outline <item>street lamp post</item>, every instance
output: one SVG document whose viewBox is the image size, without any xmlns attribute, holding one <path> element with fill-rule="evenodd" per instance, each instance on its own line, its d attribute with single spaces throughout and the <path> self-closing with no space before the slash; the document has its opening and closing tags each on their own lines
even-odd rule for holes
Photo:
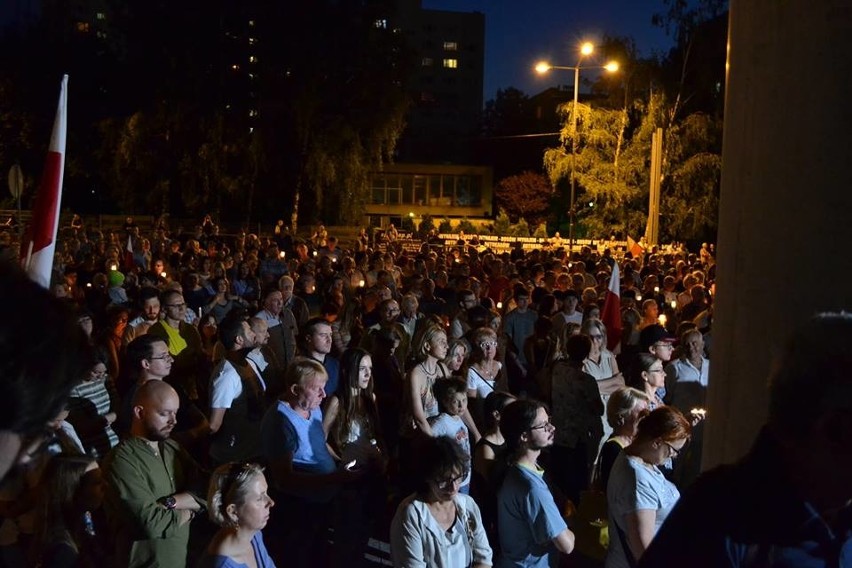
<svg viewBox="0 0 852 568">
<path fill-rule="evenodd" d="M 575 164 L 577 147 L 577 115 L 579 91 L 580 69 L 604 69 L 610 72 L 615 72 L 619 69 L 617 62 L 610 62 L 602 66 L 589 66 L 581 67 L 581 63 L 584 57 L 593 53 L 595 47 L 589 42 L 584 42 L 580 48 L 580 54 L 576 66 L 562 66 L 552 65 L 546 62 L 539 62 L 534 69 L 541 75 L 553 69 L 574 71 L 574 83 L 571 136 L 572 140 L 571 147 L 571 165 L 570 188 L 569 219 L 569 257 L 573 253 L 574 241 L 575 208 L 576 190 Z"/>
</svg>

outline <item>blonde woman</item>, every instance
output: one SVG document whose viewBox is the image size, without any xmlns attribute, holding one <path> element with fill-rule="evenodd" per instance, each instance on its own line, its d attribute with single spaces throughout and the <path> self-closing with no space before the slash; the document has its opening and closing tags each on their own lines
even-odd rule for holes
<svg viewBox="0 0 852 568">
<path fill-rule="evenodd" d="M 253 463 L 229 463 L 218 468 L 212 475 L 208 494 L 209 516 L 212 522 L 221 527 L 208 546 L 198 568 L 234 568 L 246 566 L 261 568 L 274 568 L 275 564 L 267 552 L 261 532 L 268 522 L 274 502 L 269 496 L 267 482 L 260 466 Z"/>
</svg>

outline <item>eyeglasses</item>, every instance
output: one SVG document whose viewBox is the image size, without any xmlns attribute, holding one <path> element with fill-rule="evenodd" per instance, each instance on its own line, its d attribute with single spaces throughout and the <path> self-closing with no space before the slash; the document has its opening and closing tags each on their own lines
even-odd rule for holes
<svg viewBox="0 0 852 568">
<path fill-rule="evenodd" d="M 484 341 L 479 344 L 480 348 L 485 349 L 489 347 L 496 347 L 498 342 L 494 341 Z"/>
<path fill-rule="evenodd" d="M 589 338 L 594 341 L 599 341 L 603 339 L 603 336 L 599 334 L 594 334 L 596 335 L 589 335 Z"/>
<path fill-rule="evenodd" d="M 175 308 L 179 309 L 181 308 L 185 308 L 187 304 L 185 303 L 182 303 L 178 304 L 166 304 L 166 307 L 171 308 Z"/>
<path fill-rule="evenodd" d="M 169 353 L 160 356 L 154 357 L 149 357 L 148 360 L 173 360 L 173 356 Z"/>
<path fill-rule="evenodd" d="M 661 367 L 659 368 L 652 368 L 647 370 L 648 373 L 665 373 L 665 370 Z"/>
<path fill-rule="evenodd" d="M 531 425 L 530 430 L 546 430 L 553 427 L 552 423 L 548 420 L 548 421 L 536 426 L 532 426 Z"/>
<path fill-rule="evenodd" d="M 655 348 L 665 348 L 672 349 L 674 348 L 672 344 L 668 343 L 657 343 L 652 346 Z"/>
<path fill-rule="evenodd" d="M 440 488 L 448 488 L 454 485 L 459 484 L 464 480 L 466 476 L 466 472 L 462 472 L 457 475 L 436 480 L 436 485 Z"/>
<path fill-rule="evenodd" d="M 675 448 L 671 443 L 664 441 L 663 442 L 670 450 L 670 457 L 675 458 L 681 453 L 682 449 L 683 448 L 679 449 Z"/>
</svg>

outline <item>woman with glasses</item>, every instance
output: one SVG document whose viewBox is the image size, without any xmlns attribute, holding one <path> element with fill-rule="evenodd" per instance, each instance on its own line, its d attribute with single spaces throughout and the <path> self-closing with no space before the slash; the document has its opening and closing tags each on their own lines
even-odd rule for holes
<svg viewBox="0 0 852 568">
<path fill-rule="evenodd" d="M 435 568 L 473 567 L 478 568 L 492 566 L 492 551 L 487 538 L 478 506 L 472 498 L 459 492 L 460 483 L 466 476 L 470 463 L 460 446 L 451 437 L 441 436 L 424 440 L 420 447 L 417 485 L 415 492 L 402 501 L 392 521 L 390 535 L 392 560 L 395 567 L 427 566 Z"/>
<path fill-rule="evenodd" d="M 648 409 L 653 410 L 664 405 L 663 401 L 657 392 L 664 388 L 666 375 L 663 361 L 650 353 L 638 353 L 636 357 L 629 383 L 630 386 L 645 393 L 648 398 Z"/>
<path fill-rule="evenodd" d="M 502 364 L 496 358 L 497 354 L 498 340 L 496 332 L 490 327 L 479 327 L 472 335 L 472 350 L 467 374 L 468 390 L 468 397 L 485 399 L 492 392 L 503 390 L 507 390 Z"/>
<path fill-rule="evenodd" d="M 218 467 L 211 477 L 208 495 L 209 516 L 212 522 L 221 527 L 208 546 L 198 568 L 240 568 L 250 566 L 260 568 L 274 568 L 275 564 L 267 552 L 261 532 L 268 522 L 274 502 L 269 496 L 267 482 L 260 466 L 253 463 L 230 463 Z"/>
<path fill-rule="evenodd" d="M 591 341 L 591 348 L 588 356 L 583 363 L 583 371 L 595 377 L 600 392 L 603 405 L 605 406 L 612 392 L 625 385 L 624 377 L 620 371 L 614 354 L 607 349 L 607 331 L 600 319 L 587 319 L 581 324 L 580 333 L 589 337 Z M 613 431 L 602 415 L 603 439 L 607 439 Z"/>
<path fill-rule="evenodd" d="M 609 520 L 610 544 L 605 564 L 606 568 L 622 568 L 635 566 L 680 497 L 678 489 L 663 475 L 660 466 L 682 452 L 691 435 L 690 422 L 676 409 L 669 406 L 662 406 L 651 412 L 638 423 L 636 436 L 616 460 L 612 468 L 607 487 L 607 497 Z"/>
<path fill-rule="evenodd" d="M 119 439 L 112 426 L 117 419 L 118 403 L 117 396 L 107 371 L 107 354 L 101 350 L 95 350 L 95 363 L 85 377 L 70 391 L 68 407 L 70 421 L 79 435 L 85 451 L 97 458 L 106 456 L 109 450 L 118 444 Z"/>
</svg>

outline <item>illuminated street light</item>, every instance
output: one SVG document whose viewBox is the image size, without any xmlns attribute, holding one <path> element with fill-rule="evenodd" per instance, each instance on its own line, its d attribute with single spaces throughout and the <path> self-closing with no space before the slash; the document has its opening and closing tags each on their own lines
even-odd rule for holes
<svg viewBox="0 0 852 568">
<path fill-rule="evenodd" d="M 544 74 L 553 69 L 574 71 L 574 91 L 572 113 L 571 175 L 569 221 L 569 256 L 573 252 L 574 240 L 575 206 L 576 189 L 575 166 L 577 143 L 577 111 L 579 91 L 579 75 L 581 69 L 603 69 L 609 72 L 618 72 L 619 64 L 615 61 L 611 61 L 602 66 L 580 66 L 584 57 L 592 54 L 595 46 L 589 42 L 584 42 L 580 47 L 578 61 L 575 66 L 557 66 L 545 61 L 538 62 L 535 66 L 535 71 L 540 74 Z"/>
</svg>

